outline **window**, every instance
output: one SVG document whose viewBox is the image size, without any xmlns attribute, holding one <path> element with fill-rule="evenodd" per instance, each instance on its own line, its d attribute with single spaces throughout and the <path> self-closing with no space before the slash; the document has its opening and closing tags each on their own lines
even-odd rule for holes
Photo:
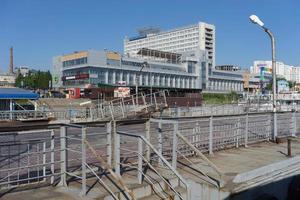
<svg viewBox="0 0 300 200">
<path fill-rule="evenodd" d="M 82 57 L 84 58 L 80 58 L 71 60 L 63 61 L 63 67 L 65 67 L 77 65 L 86 64 L 87 62 L 87 57 Z"/>
</svg>

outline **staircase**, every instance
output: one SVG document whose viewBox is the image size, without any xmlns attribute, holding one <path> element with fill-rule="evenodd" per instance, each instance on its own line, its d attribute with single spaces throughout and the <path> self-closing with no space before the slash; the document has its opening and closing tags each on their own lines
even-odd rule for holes
<svg viewBox="0 0 300 200">
<path fill-rule="evenodd" d="M 164 91 L 158 92 L 150 94 L 144 95 L 143 93 L 136 95 L 132 95 L 129 97 L 119 98 L 108 102 L 104 102 L 96 105 L 96 109 L 92 111 L 92 116 L 94 116 L 94 120 L 114 120 L 138 118 L 139 116 L 150 114 L 159 110 L 161 110 L 167 107 L 166 96 L 165 92 Z M 157 101 L 158 97 L 163 97 L 161 101 Z M 149 101 L 150 98 L 153 101 Z"/>
</svg>

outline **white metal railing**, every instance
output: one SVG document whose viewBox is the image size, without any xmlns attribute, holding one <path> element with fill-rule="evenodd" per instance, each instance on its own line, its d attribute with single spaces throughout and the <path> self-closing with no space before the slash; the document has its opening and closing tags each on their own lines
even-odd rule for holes
<svg viewBox="0 0 300 200">
<path fill-rule="evenodd" d="M 0 144 L 0 150 L 1 154 L 0 159 L 0 189 L 8 189 L 36 183 L 39 184 L 48 181 L 52 184 L 54 182 L 54 178 L 61 173 L 55 171 L 55 167 L 61 162 L 59 160 L 55 160 L 55 155 L 60 151 L 55 146 L 55 141 L 56 139 L 53 128 L 48 130 L 23 131 L 19 132 L 7 133 L 2 132 L 0 136 L 1 143 Z"/>
<path fill-rule="evenodd" d="M 135 116 L 139 112 L 143 111 L 150 112 L 167 106 L 166 97 L 166 91 L 162 91 L 149 94 L 140 93 L 137 97 L 136 94 L 126 97 L 119 98 L 108 102 L 103 102 L 99 104 L 96 104 L 95 108 L 89 107 L 80 109 L 68 108 L 61 110 L 37 110 L 39 111 L 31 110 L 2 111 L 0 111 L 0 120 L 32 120 L 41 119 L 64 120 L 69 120 L 72 122 L 82 122 L 100 120 L 108 120 L 123 119 L 127 117 Z"/>
<path fill-rule="evenodd" d="M 137 163 L 138 169 L 138 180 L 141 184 L 142 180 L 143 162 L 146 162 L 151 169 L 155 172 L 173 193 L 173 195 L 177 196 L 178 198 L 183 200 L 184 198 L 175 188 L 175 187 L 166 180 L 161 173 L 164 173 L 159 171 L 155 168 L 161 168 L 168 171 L 168 173 L 172 172 L 172 173 L 185 187 L 187 194 L 187 199 L 190 200 L 191 194 L 190 187 L 188 183 L 166 159 L 156 149 L 144 136 L 132 134 L 127 132 L 117 131 L 117 135 L 118 134 L 123 137 L 127 137 L 126 141 L 132 141 L 132 144 L 136 144 L 135 149 L 133 145 L 127 145 L 126 144 L 127 148 L 119 146 L 119 152 L 123 150 L 130 152 L 131 156 L 135 154 L 137 155 L 137 161 L 133 161 L 130 163 Z M 115 162 L 122 166 L 123 163 L 120 162 L 120 158 L 122 154 L 116 158 L 118 160 Z M 152 162 L 160 163 L 160 165 L 156 167 L 153 167 Z M 127 147 L 131 147 L 130 149 Z M 127 165 L 129 164 L 124 163 Z M 119 141 L 114 141 L 117 142 Z"/>
<path fill-rule="evenodd" d="M 254 104 L 250 106 L 246 105 L 230 104 L 226 105 L 216 105 L 212 106 L 190 107 L 185 107 L 169 108 L 164 111 L 163 116 L 168 117 L 192 117 L 223 116 L 237 115 L 249 113 L 260 113 L 273 112 L 273 108 L 271 104 Z M 277 112 L 281 112 L 300 111 L 300 105 L 278 105 L 277 108 Z"/>
</svg>

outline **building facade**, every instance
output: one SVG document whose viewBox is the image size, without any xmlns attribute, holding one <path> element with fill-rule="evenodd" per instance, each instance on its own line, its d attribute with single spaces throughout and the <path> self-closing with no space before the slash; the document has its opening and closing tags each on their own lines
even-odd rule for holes
<svg viewBox="0 0 300 200">
<path fill-rule="evenodd" d="M 288 81 L 297 82 L 295 83 L 300 83 L 300 67 L 299 67 L 288 65 L 282 62 L 276 62 L 276 75 L 282 78 L 284 78 Z M 264 61 L 260 60 L 258 61 L 254 61 L 254 64 L 252 68 L 252 73 L 260 74 L 262 70 L 263 70 L 265 74 L 272 74 L 272 61 Z"/>
<path fill-rule="evenodd" d="M 11 87 L 15 85 L 15 80 L 16 78 L 14 74 L 0 74 L 0 87 Z"/>
<path fill-rule="evenodd" d="M 105 51 L 100 51 L 88 50 L 90 51 L 76 52 L 71 54 L 59 56 L 53 58 L 53 76 L 58 77 L 56 83 L 55 87 L 80 87 L 82 88 L 88 85 L 106 84 L 113 85 L 118 85 L 120 84 L 131 87 L 135 87 L 136 83 L 140 86 L 146 87 L 163 88 L 199 89 L 197 90 L 202 90 L 202 82 L 201 77 L 202 67 L 207 69 L 209 61 L 206 60 L 204 52 L 194 53 L 196 52 L 182 54 L 178 54 L 153 50 L 149 50 L 146 52 L 151 54 L 142 54 L 145 58 L 137 58 L 127 57 L 115 52 Z M 147 62 L 147 67 L 142 69 L 143 62 Z M 153 60 L 149 58 L 153 56 Z"/>
<path fill-rule="evenodd" d="M 78 87 L 82 88 L 90 85 L 107 84 L 115 86 L 121 84 L 133 88 L 137 84 L 141 87 L 146 87 L 166 89 L 198 90 L 199 91 L 227 93 L 233 91 L 240 93 L 244 91 L 245 85 L 257 86 L 258 83 L 257 78 L 251 77 L 246 80 L 244 74 L 246 73 L 235 66 L 226 65 L 215 68 L 215 29 L 214 25 L 201 22 L 193 25 L 162 32 L 156 29 L 146 30 L 141 31 L 138 37 L 124 39 L 124 54 L 104 50 L 100 51 L 90 50 L 57 56 L 53 58 L 53 86 L 67 88 Z M 146 67 L 142 67 L 144 62 L 148 63 Z"/>
<path fill-rule="evenodd" d="M 184 27 L 162 32 L 158 31 L 146 31 L 140 32 L 139 36 L 130 38 L 125 37 L 124 42 L 124 54 L 132 57 L 136 57 L 140 49 L 145 48 L 176 53 L 188 52 L 198 50 L 207 52 L 207 58 L 210 60 L 213 67 L 215 66 L 215 25 L 209 24 L 203 22 L 199 22 L 198 24 L 193 25 Z"/>
</svg>

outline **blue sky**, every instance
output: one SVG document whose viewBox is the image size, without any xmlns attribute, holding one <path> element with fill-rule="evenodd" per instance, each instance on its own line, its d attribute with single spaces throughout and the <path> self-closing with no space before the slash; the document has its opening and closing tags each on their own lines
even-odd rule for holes
<svg viewBox="0 0 300 200">
<path fill-rule="evenodd" d="M 202 21 L 214 24 L 216 28 L 216 64 L 234 64 L 246 67 L 252 66 L 253 60 L 262 59 L 270 59 L 271 55 L 270 48 L 270 42 L 266 34 L 258 27 L 249 22 L 248 17 L 252 14 L 257 14 L 274 33 L 277 41 L 277 58 L 285 63 L 300 66 L 300 45 L 300 0 L 294 0 L 168 0 L 113 0 L 107 1 L 91 0 L 0 0 L 0 71 L 7 71 L 9 60 L 9 47 L 14 45 L 14 66 L 27 65 L 39 69 L 51 69 L 53 56 L 69 53 L 75 51 L 90 49 L 108 49 L 123 52 L 123 36 L 136 36 L 136 29 L 147 26 L 158 26 L 163 30 L 192 24 Z"/>
</svg>

